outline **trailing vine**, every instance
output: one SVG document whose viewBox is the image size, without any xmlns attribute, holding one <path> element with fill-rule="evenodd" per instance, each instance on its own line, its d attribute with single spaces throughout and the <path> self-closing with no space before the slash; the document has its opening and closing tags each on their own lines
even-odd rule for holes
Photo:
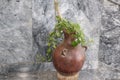
<svg viewBox="0 0 120 80">
<path fill-rule="evenodd" d="M 58 4 L 57 0 L 54 0 L 55 10 L 56 19 L 56 23 L 54 28 L 52 32 L 49 34 L 48 41 L 48 48 L 46 54 L 46 58 L 45 56 L 46 60 L 47 61 L 51 61 L 52 59 L 52 52 L 57 46 L 61 41 L 62 39 L 63 41 L 64 37 L 63 35 L 65 30 L 68 34 L 75 33 L 71 35 L 75 38 L 74 39 L 71 44 L 74 48 L 75 47 L 79 44 L 81 44 L 81 46 L 86 46 L 88 42 L 85 38 L 85 36 L 83 32 L 83 31 L 78 23 L 75 23 L 67 20 L 63 18 L 62 17 L 59 11 Z"/>
<path fill-rule="evenodd" d="M 79 44 L 81 44 L 81 46 L 85 46 L 86 44 L 85 36 L 82 29 L 81 29 L 79 24 L 78 23 L 74 23 L 69 21 L 65 19 L 60 17 L 61 16 L 56 16 L 57 23 L 56 24 L 54 29 L 50 34 L 48 40 L 48 44 L 47 57 L 49 62 L 51 59 L 52 59 L 50 55 L 51 55 L 52 52 L 57 46 L 60 42 L 61 37 L 63 40 L 64 36 L 63 38 L 64 30 L 69 34 L 73 33 L 75 33 L 71 35 L 75 38 L 72 42 L 71 44 L 74 48 L 75 47 Z"/>
</svg>

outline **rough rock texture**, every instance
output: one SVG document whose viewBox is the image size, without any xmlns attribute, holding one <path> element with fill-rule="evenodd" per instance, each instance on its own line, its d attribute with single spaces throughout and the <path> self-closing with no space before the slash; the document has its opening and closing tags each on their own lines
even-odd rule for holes
<svg viewBox="0 0 120 80">
<path fill-rule="evenodd" d="M 45 55 L 47 50 L 47 37 L 50 30 L 52 30 L 52 29 L 54 26 L 55 21 L 54 10 L 54 1 L 52 0 L 33 0 L 33 8 L 32 10 L 33 14 L 32 12 L 33 20 L 33 51 L 36 55 L 36 53 L 40 55 L 43 54 L 41 55 Z"/>
<path fill-rule="evenodd" d="M 0 80 L 57 80 L 57 76 L 55 71 L 48 70 L 44 71 L 43 72 L 43 68 L 41 68 L 41 71 L 33 72 L 34 71 L 30 72 L 17 72 L 19 71 L 15 72 L 10 72 L 9 74 L 5 75 L 0 75 Z M 86 70 L 88 69 L 84 70 L 81 70 L 79 75 L 79 79 L 77 80 L 120 80 L 120 73 L 116 71 L 112 70 L 113 69 L 109 67 L 104 64 L 101 64 L 105 66 L 97 70 L 95 68 L 94 70 L 92 69 Z M 46 67 L 47 66 L 41 65 L 42 66 Z"/>
<path fill-rule="evenodd" d="M 99 29 L 101 26 L 101 22 L 100 24 L 101 18 L 101 11 L 99 7 L 100 6 L 98 1 L 94 0 L 91 1 L 91 0 L 59 0 L 60 6 L 60 11 L 64 18 L 65 18 L 71 21 L 78 22 L 84 30 L 87 37 L 87 38 L 91 38 L 90 37 L 94 40 L 94 42 L 90 47 L 89 45 L 88 50 L 86 54 L 86 62 L 84 68 L 97 68 L 98 66 L 98 57 L 99 39 Z M 48 33 L 53 29 L 55 22 L 55 17 L 54 12 L 55 14 L 53 3 L 54 0 L 50 1 L 51 0 L 34 0 L 33 3 L 33 30 L 34 44 L 33 48 L 35 53 L 45 55 L 47 46 L 46 48 L 47 37 Z"/>
<path fill-rule="evenodd" d="M 34 64 L 30 63 L 27 63 L 23 64 L 11 64 L 11 67 L 5 66 L 3 67 L 3 71 L 5 70 L 7 71 L 8 69 L 8 73 L 4 74 L 0 74 L 0 80 L 22 80 L 20 79 L 25 80 L 23 79 L 28 80 L 57 80 L 56 72 L 51 63 L 36 63 L 38 64 L 32 63 Z M 120 71 L 117 70 L 104 63 L 99 62 L 99 67 L 101 68 L 95 69 L 87 69 L 81 70 L 79 76 L 79 80 L 120 80 Z"/>
<path fill-rule="evenodd" d="M 31 1 L 27 0 L 0 0 L 0 65 L 5 64 L 17 63 L 22 62 L 27 62 L 31 61 L 33 56 L 32 49 L 32 23 L 31 25 L 32 21 L 32 17 L 31 13 L 32 15 L 31 6 Z"/>
<path fill-rule="evenodd" d="M 100 41 L 99 54 L 99 59 L 100 61 L 105 63 L 110 66 L 111 66 L 116 69 L 120 70 L 120 12 L 119 8 L 120 8 L 118 4 L 119 4 L 119 0 L 118 1 L 117 3 L 117 0 L 111 0 L 107 1 L 105 0 L 102 2 L 104 7 L 104 11 L 102 17 L 102 25 L 100 37 Z"/>
</svg>

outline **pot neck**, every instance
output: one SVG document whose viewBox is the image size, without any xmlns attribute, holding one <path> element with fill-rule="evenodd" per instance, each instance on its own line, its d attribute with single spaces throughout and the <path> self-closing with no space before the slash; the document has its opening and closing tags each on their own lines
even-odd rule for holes
<svg viewBox="0 0 120 80">
<path fill-rule="evenodd" d="M 67 33 L 66 31 L 63 31 L 64 35 L 64 39 L 63 44 L 68 48 L 74 48 L 71 44 L 73 40 L 74 42 L 75 38 L 73 37 L 74 36 L 72 35 L 76 33 Z M 85 49 L 85 52 L 87 50 L 87 46 L 83 46 L 79 45 Z"/>
<path fill-rule="evenodd" d="M 64 35 L 64 44 L 66 44 L 66 46 L 73 47 L 71 44 L 72 42 L 73 41 L 76 39 L 73 37 L 73 33 L 68 33 L 65 31 L 63 31 Z"/>
</svg>

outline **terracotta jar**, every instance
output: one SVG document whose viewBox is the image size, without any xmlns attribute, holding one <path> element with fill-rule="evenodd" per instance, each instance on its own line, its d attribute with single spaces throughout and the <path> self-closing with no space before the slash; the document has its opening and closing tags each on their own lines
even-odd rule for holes
<svg viewBox="0 0 120 80">
<path fill-rule="evenodd" d="M 75 47 L 74 48 L 71 44 L 71 42 L 75 39 L 71 36 L 72 35 L 65 32 L 64 33 L 64 41 L 62 43 L 58 45 L 56 49 L 54 50 L 53 55 L 53 62 L 54 66 L 59 73 L 62 74 L 69 75 L 73 75 L 79 72 L 83 65 L 85 60 L 85 55 L 86 47 L 82 47 L 81 45 L 78 45 Z"/>
</svg>

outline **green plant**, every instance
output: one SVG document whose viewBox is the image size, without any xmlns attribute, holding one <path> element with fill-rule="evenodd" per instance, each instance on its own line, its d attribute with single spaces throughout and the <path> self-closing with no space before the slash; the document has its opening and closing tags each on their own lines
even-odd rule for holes
<svg viewBox="0 0 120 80">
<path fill-rule="evenodd" d="M 43 55 L 39 53 L 36 53 L 35 57 L 35 61 L 38 63 L 41 62 L 45 62 L 46 61 L 46 57 L 45 56 L 41 56 Z"/>
<path fill-rule="evenodd" d="M 74 23 L 69 21 L 65 19 L 60 17 L 61 16 L 56 16 L 57 23 L 56 24 L 54 30 L 50 33 L 48 41 L 48 45 L 47 56 L 48 61 L 51 61 L 51 56 L 50 56 L 52 52 L 60 42 L 59 39 L 63 38 L 61 39 L 65 38 L 63 36 L 64 32 L 63 34 L 64 30 L 69 34 L 73 33 L 75 33 L 71 35 L 75 38 L 72 42 L 71 44 L 74 48 L 75 47 L 79 44 L 81 44 L 81 46 L 86 46 L 87 42 L 85 38 L 85 36 L 83 32 L 83 31 L 78 23 Z"/>
<path fill-rule="evenodd" d="M 83 31 L 78 23 L 75 23 L 67 20 L 61 17 L 58 6 L 58 4 L 57 0 L 54 0 L 55 5 L 55 9 L 56 15 L 59 15 L 57 16 L 56 17 L 56 22 L 55 26 L 53 30 L 49 35 L 48 40 L 48 47 L 47 52 L 45 57 L 46 59 L 46 61 L 51 61 L 52 59 L 52 55 L 51 57 L 52 52 L 61 41 L 61 39 L 65 38 L 64 37 L 63 35 L 65 30 L 66 33 L 67 31 L 67 33 L 72 35 L 72 36 L 74 39 L 71 44 L 74 48 L 75 47 L 79 44 L 81 44 L 81 46 L 86 46 L 89 41 L 85 39 L 85 35 L 84 35 Z M 74 34 L 70 34 L 72 33 L 74 33 Z"/>
</svg>

